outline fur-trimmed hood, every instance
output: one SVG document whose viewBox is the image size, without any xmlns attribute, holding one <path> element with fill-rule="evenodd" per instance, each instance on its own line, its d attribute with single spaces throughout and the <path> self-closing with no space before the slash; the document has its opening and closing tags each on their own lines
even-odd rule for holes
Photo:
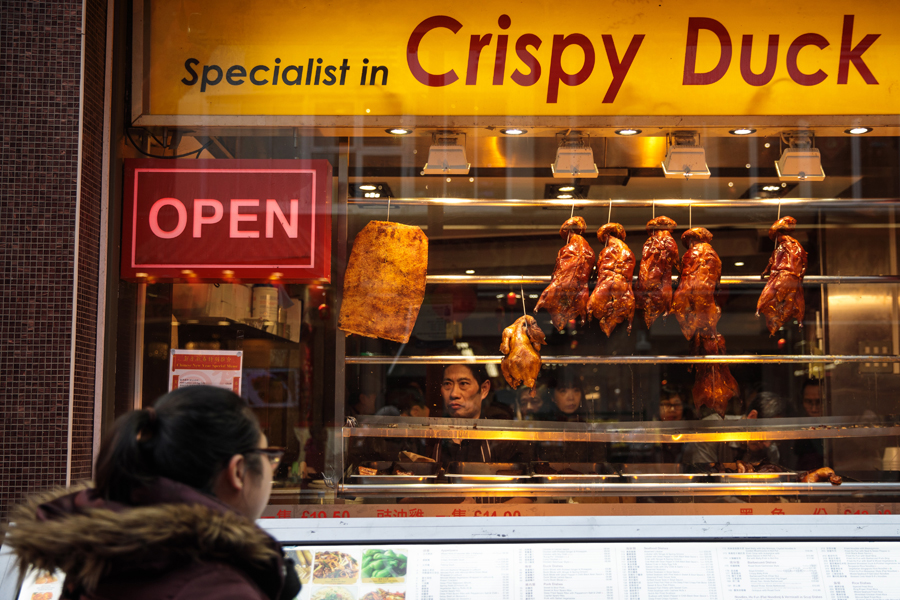
<svg viewBox="0 0 900 600">
<path fill-rule="evenodd" d="M 66 573 L 68 583 L 88 591 L 95 590 L 101 581 L 112 574 L 119 576 L 135 573 L 144 576 L 165 573 L 192 563 L 209 562 L 226 564 L 241 571 L 272 599 L 277 598 L 284 581 L 284 565 L 281 551 L 276 541 L 249 520 L 213 498 L 176 482 L 160 478 L 155 485 L 135 494 L 133 506 L 104 501 L 91 489 L 57 492 L 34 498 L 14 509 L 4 544 L 12 548 L 20 565 L 30 565 L 47 570 L 60 569 Z"/>
</svg>

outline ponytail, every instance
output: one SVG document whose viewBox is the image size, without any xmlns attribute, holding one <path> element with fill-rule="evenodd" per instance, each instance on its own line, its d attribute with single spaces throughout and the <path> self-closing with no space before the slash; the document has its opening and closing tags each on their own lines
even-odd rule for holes
<svg viewBox="0 0 900 600">
<path fill-rule="evenodd" d="M 209 386 L 193 386 L 176 390 L 159 398 L 153 406 L 125 414 L 116 421 L 111 432 L 104 440 L 98 453 L 95 483 L 101 497 L 118 502 L 128 503 L 134 490 L 148 485 L 161 476 L 187 485 L 210 494 L 217 477 L 232 456 L 247 453 L 258 447 L 261 434 L 256 418 L 243 399 L 230 391 Z M 248 455 L 248 465 L 256 471 L 259 467 L 259 456 Z"/>
</svg>

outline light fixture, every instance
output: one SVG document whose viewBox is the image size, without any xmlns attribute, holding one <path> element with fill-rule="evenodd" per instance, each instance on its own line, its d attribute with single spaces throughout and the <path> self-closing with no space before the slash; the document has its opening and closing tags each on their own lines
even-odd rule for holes
<svg viewBox="0 0 900 600">
<path fill-rule="evenodd" d="M 526 134 L 527 130 L 519 128 L 505 128 L 498 130 L 502 133 L 506 135 L 514 135 L 514 136 Z"/>
<path fill-rule="evenodd" d="M 762 188 L 763 191 L 770 192 L 777 192 L 781 190 L 781 187 L 778 185 L 764 185 Z"/>
<path fill-rule="evenodd" d="M 411 134 L 413 130 L 411 129 L 399 127 L 394 128 L 386 129 L 386 132 L 392 135 L 406 135 Z"/>
<path fill-rule="evenodd" d="M 475 274 L 475 270 L 471 269 L 465 271 L 466 274 L 471 275 Z"/>
<path fill-rule="evenodd" d="M 468 174 L 471 165 L 466 161 L 465 147 L 457 143 L 460 134 L 441 132 L 434 134 L 427 161 L 421 173 L 423 175 L 442 175 L 455 174 L 464 175 Z"/>
<path fill-rule="evenodd" d="M 734 264 L 735 267 L 742 267 L 746 264 L 744 262 L 740 261 L 736 262 Z"/>
<path fill-rule="evenodd" d="M 594 162 L 593 153 L 587 137 L 574 133 L 570 136 L 567 132 L 562 138 L 556 154 L 556 159 L 551 168 L 554 178 L 570 178 L 574 177 L 587 178 L 596 178 L 599 174 L 599 170 Z"/>
<path fill-rule="evenodd" d="M 822 181 L 826 177 L 821 162 L 820 151 L 813 146 L 813 134 L 809 131 L 782 132 L 781 140 L 787 145 L 780 158 L 775 164 L 780 181 Z"/>
<path fill-rule="evenodd" d="M 692 131 L 678 131 L 667 136 L 668 146 L 666 157 L 662 164 L 663 171 L 666 178 L 709 179 L 711 174 L 706 162 L 704 149 L 699 143 L 699 135 Z"/>
<path fill-rule="evenodd" d="M 565 193 L 576 191 L 575 190 L 575 186 L 567 185 L 565 186 L 561 186 L 556 189 L 560 192 Z"/>
<path fill-rule="evenodd" d="M 872 131 L 872 128 L 868 127 L 857 126 L 849 129 L 845 129 L 844 133 L 852 135 L 861 135 Z"/>
<path fill-rule="evenodd" d="M 750 135 L 756 132 L 756 129 L 750 128 L 736 128 L 738 129 L 729 130 L 730 134 L 739 136 Z"/>
<path fill-rule="evenodd" d="M 377 186 L 373 184 L 363 184 L 358 186 L 358 189 L 365 191 L 373 191 L 377 189 Z"/>
<path fill-rule="evenodd" d="M 615 134 L 622 136 L 630 136 L 639 135 L 643 130 L 632 128 L 625 128 L 623 129 L 615 130 Z"/>
<path fill-rule="evenodd" d="M 557 197 L 557 199 L 572 199 L 574 195 L 570 194 L 559 194 L 555 197 Z"/>
<path fill-rule="evenodd" d="M 375 199 L 393 197 L 392 191 L 386 182 L 379 182 L 360 183 L 348 183 L 348 198 L 354 198 Z"/>
</svg>

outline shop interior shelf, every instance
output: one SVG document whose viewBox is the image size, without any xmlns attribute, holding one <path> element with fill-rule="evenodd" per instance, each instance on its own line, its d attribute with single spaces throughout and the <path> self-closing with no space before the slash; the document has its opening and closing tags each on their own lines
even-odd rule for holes
<svg viewBox="0 0 900 600">
<path fill-rule="evenodd" d="M 900 483 L 891 482 L 869 483 L 846 482 L 840 485 L 833 485 L 829 483 L 790 483 L 786 482 L 764 483 L 739 483 L 592 483 L 460 484 L 403 484 L 399 485 L 351 484 L 339 485 L 338 494 L 347 497 L 379 497 L 388 498 L 407 497 L 456 498 L 465 496 L 486 497 L 559 497 L 602 496 L 612 497 L 633 496 L 651 497 L 661 496 L 859 496 L 896 495 L 900 489 Z"/>
<path fill-rule="evenodd" d="M 250 323 L 246 323 L 228 318 L 216 317 L 200 317 L 191 319 L 186 319 L 178 323 L 179 329 L 182 333 L 182 342 L 187 341 L 195 337 L 199 340 L 215 339 L 225 333 L 228 339 L 262 339 L 291 344 L 292 340 L 267 331 L 261 327 L 262 323 L 258 327 Z"/>
<path fill-rule="evenodd" d="M 533 421 L 477 420 L 438 418 L 387 417 L 366 416 L 356 418 L 354 426 L 344 427 L 341 432 L 344 438 L 367 437 L 441 439 L 486 439 L 532 441 L 655 443 L 678 443 L 752 441 L 900 436 L 900 415 L 888 415 L 877 420 L 868 422 L 846 417 L 706 420 L 669 422 L 567 423 Z"/>
<path fill-rule="evenodd" d="M 541 356 L 542 364 L 618 364 L 625 365 L 648 364 L 698 364 L 707 363 L 746 364 L 831 363 L 835 364 L 850 363 L 900 363 L 900 355 L 712 355 L 690 356 L 642 355 L 626 355 L 622 356 Z M 499 364 L 503 358 L 501 355 L 481 356 L 424 356 L 388 356 L 349 356 L 345 358 L 346 364 L 418 364 L 422 365 L 469 364 Z"/>
</svg>

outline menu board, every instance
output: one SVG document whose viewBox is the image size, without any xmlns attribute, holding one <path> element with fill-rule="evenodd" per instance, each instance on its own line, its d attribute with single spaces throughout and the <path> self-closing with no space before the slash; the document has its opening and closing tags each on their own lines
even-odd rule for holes
<svg viewBox="0 0 900 600">
<path fill-rule="evenodd" d="M 316 547 L 290 546 L 285 549 L 296 562 L 303 586 L 299 600 L 896 600 L 900 597 L 900 542 L 731 542 L 585 543 L 545 544 L 481 543 L 477 544 L 381 545 L 338 547 Z"/>
<path fill-rule="evenodd" d="M 53 573 L 51 573 L 33 568 L 29 570 L 24 579 L 18 596 L 18 600 L 59 600 L 62 594 L 65 574 L 58 570 Z"/>
</svg>

